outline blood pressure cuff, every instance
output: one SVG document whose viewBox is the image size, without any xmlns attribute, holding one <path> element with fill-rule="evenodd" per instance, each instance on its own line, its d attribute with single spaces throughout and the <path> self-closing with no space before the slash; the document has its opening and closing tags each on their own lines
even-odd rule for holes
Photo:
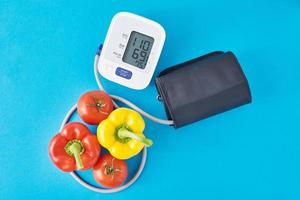
<svg viewBox="0 0 300 200">
<path fill-rule="evenodd" d="M 174 121 L 174 127 L 177 128 L 205 118 L 251 102 L 251 94 L 247 80 L 235 55 L 231 52 L 226 52 L 216 51 L 186 62 L 166 69 L 160 73 L 155 82 L 159 95 L 164 104 L 167 115 L 169 119 Z"/>
</svg>

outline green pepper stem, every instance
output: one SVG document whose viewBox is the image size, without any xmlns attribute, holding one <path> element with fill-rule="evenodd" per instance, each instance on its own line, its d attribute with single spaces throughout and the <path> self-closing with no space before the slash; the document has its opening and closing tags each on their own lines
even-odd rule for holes
<svg viewBox="0 0 300 200">
<path fill-rule="evenodd" d="M 122 138 L 121 139 L 125 138 L 129 138 L 134 139 L 142 143 L 146 146 L 148 147 L 152 145 L 153 144 L 152 140 L 151 140 L 147 138 L 142 137 L 132 132 L 125 128 L 120 128 L 118 131 L 118 137 Z"/>
<path fill-rule="evenodd" d="M 77 142 L 72 141 L 74 142 L 69 146 L 68 145 L 68 150 L 70 154 L 71 152 L 72 156 L 74 156 L 76 163 L 76 165 L 78 170 L 83 168 L 83 164 L 81 160 L 80 155 L 82 151 L 82 146 L 76 141 Z"/>
</svg>

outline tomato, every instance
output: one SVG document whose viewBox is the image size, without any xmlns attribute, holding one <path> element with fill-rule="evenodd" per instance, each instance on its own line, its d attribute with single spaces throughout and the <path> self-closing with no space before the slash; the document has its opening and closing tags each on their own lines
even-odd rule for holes
<svg viewBox="0 0 300 200">
<path fill-rule="evenodd" d="M 95 179 L 98 183 L 104 187 L 113 188 L 117 187 L 123 184 L 125 181 L 128 175 L 128 170 L 126 162 L 115 158 L 109 154 L 104 154 L 106 155 L 101 156 L 93 168 L 93 175 Z"/>
<path fill-rule="evenodd" d="M 113 109 L 113 105 L 111 97 L 109 95 L 102 91 L 91 91 L 84 93 L 79 99 L 77 105 L 78 112 L 81 119 L 85 122 L 92 125 L 98 125 L 102 120 L 106 119 Z"/>
</svg>

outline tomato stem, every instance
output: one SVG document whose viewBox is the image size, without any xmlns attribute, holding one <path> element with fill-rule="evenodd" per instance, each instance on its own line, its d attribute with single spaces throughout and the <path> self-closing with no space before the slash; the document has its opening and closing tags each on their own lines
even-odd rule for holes
<svg viewBox="0 0 300 200">
<path fill-rule="evenodd" d="M 137 134 L 130 131 L 124 127 L 123 127 L 119 129 L 117 133 L 118 137 L 122 139 L 129 138 L 134 139 L 142 143 L 146 146 L 148 147 L 152 145 L 153 144 L 152 140 L 148 139 L 149 138 L 142 137 L 138 135 Z"/>
<path fill-rule="evenodd" d="M 113 163 L 115 159 L 116 158 L 112 158 L 111 161 L 111 166 L 108 166 L 106 163 L 104 167 L 106 168 L 105 169 L 104 174 L 106 175 L 110 175 L 115 176 L 113 175 L 117 172 L 121 172 L 121 170 L 117 168 L 115 168 Z"/>
<path fill-rule="evenodd" d="M 93 94 L 93 99 L 94 103 L 92 104 L 85 104 L 88 106 L 96 107 L 97 111 L 104 114 L 108 115 L 110 113 L 108 113 L 104 111 L 103 112 L 103 108 L 107 105 L 104 103 L 103 104 L 104 101 L 99 99 L 94 95 Z"/>
<path fill-rule="evenodd" d="M 80 157 L 80 155 L 84 152 L 84 148 L 82 142 L 79 140 L 75 139 L 68 142 L 65 147 L 65 150 L 69 155 L 74 157 L 76 162 L 77 169 L 79 170 L 83 168 L 84 167 Z"/>
</svg>

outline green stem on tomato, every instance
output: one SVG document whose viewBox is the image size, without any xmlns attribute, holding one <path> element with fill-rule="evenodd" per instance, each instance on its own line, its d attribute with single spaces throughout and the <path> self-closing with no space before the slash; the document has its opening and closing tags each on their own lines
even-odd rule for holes
<svg viewBox="0 0 300 200">
<path fill-rule="evenodd" d="M 127 138 L 135 139 L 136 140 L 142 143 L 146 146 L 148 147 L 152 145 L 153 144 L 152 140 L 151 140 L 147 138 L 142 137 L 134 133 L 123 127 L 119 129 L 117 133 L 118 137 L 122 139 Z"/>
<path fill-rule="evenodd" d="M 84 151 L 84 148 L 82 142 L 78 140 L 75 139 L 68 142 L 65 147 L 65 151 L 71 156 L 74 156 L 76 163 L 77 169 L 79 170 L 83 168 L 84 167 L 82 162 L 80 156 Z"/>
</svg>

